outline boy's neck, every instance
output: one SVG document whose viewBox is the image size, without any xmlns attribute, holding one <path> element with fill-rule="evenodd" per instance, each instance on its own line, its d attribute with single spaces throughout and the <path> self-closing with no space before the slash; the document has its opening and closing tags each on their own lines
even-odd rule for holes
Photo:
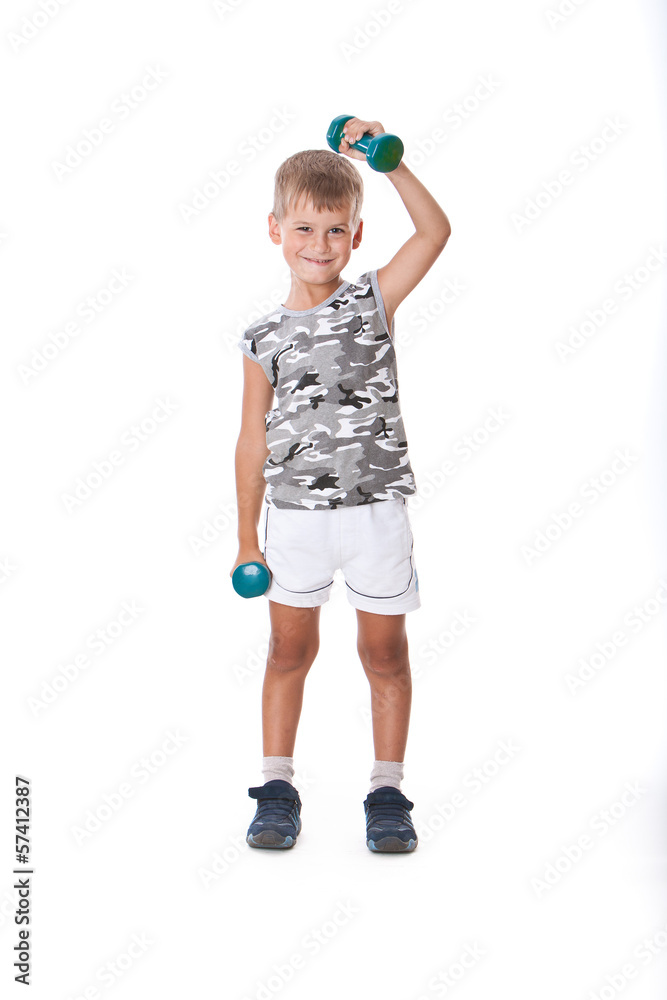
<svg viewBox="0 0 667 1000">
<path fill-rule="evenodd" d="M 290 291 L 286 300 L 283 304 L 284 308 L 295 311 L 304 311 L 316 307 L 325 301 L 346 281 L 340 275 L 325 284 L 312 285 L 304 282 L 292 276 L 292 283 Z"/>
</svg>

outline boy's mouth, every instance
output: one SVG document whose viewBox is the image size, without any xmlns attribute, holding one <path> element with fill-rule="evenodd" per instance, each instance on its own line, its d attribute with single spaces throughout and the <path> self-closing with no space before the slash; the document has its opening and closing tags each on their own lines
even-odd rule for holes
<svg viewBox="0 0 667 1000">
<path fill-rule="evenodd" d="M 323 265 L 330 263 L 334 259 L 322 259 L 308 258 L 304 258 L 308 261 L 316 264 Z"/>
</svg>

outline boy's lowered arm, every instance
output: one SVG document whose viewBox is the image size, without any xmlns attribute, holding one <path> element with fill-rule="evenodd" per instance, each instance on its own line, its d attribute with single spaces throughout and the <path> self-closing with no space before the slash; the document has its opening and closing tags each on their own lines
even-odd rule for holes
<svg viewBox="0 0 667 1000">
<path fill-rule="evenodd" d="M 235 463 L 238 521 L 239 555 L 235 565 L 258 558 L 257 553 L 259 549 L 258 526 L 266 484 L 262 472 L 264 462 L 270 453 L 266 443 L 265 416 L 273 401 L 274 391 L 260 365 L 244 356 L 243 360 L 244 384 L 241 427 L 235 453 Z"/>
<path fill-rule="evenodd" d="M 397 307 L 425 276 L 444 248 L 451 233 L 451 226 L 445 213 L 427 189 L 402 161 L 395 170 L 385 174 L 397 190 L 415 226 L 415 232 L 402 246 L 386 265 L 378 269 L 377 276 L 389 323 Z"/>
</svg>

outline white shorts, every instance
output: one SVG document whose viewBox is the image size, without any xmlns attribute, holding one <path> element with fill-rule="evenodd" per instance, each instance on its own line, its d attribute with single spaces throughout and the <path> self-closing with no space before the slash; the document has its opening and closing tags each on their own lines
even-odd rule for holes
<svg viewBox="0 0 667 1000">
<path fill-rule="evenodd" d="M 317 607 L 329 600 L 336 569 L 340 568 L 344 576 L 348 600 L 356 609 L 381 614 L 399 614 L 418 609 L 421 605 L 418 589 L 418 579 L 413 557 L 413 538 L 405 500 L 394 499 L 357 506 L 342 506 L 334 509 L 312 510 L 284 509 L 266 505 L 264 558 L 273 576 L 265 595 L 269 600 L 295 607 Z"/>
</svg>

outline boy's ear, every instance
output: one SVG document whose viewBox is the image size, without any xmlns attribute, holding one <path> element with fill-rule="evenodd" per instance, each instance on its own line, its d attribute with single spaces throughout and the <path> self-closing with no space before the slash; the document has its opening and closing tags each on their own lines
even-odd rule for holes
<svg viewBox="0 0 667 1000">
<path fill-rule="evenodd" d="M 269 235 L 272 242 L 277 245 L 281 245 L 281 238 L 280 225 L 277 221 L 273 213 L 269 213 L 268 219 L 269 227 Z"/>
<path fill-rule="evenodd" d="M 353 240 L 353 249 L 356 249 L 360 244 L 362 239 L 363 229 L 363 220 L 360 220 L 358 227 L 354 235 Z"/>
</svg>

